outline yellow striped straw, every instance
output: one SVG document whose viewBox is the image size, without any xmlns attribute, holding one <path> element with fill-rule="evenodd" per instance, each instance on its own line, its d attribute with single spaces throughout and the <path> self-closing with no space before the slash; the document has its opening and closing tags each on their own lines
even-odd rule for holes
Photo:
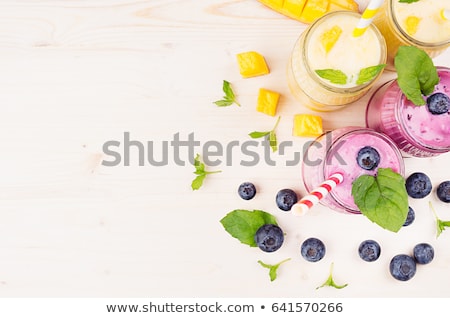
<svg viewBox="0 0 450 318">
<path fill-rule="evenodd" d="M 450 20 L 450 9 L 442 9 L 441 12 L 441 17 L 445 20 Z"/>
<path fill-rule="evenodd" d="M 363 13 L 362 16 L 353 32 L 353 36 L 356 37 L 362 36 L 372 22 L 376 13 L 377 13 L 382 4 L 383 4 L 384 0 L 371 0 L 366 8 Z"/>
</svg>

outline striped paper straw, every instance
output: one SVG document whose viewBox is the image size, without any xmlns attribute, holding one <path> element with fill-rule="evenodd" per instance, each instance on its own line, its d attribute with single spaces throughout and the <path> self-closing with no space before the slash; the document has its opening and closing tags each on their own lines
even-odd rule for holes
<svg viewBox="0 0 450 318">
<path fill-rule="evenodd" d="M 334 173 L 326 180 L 322 183 L 315 189 L 292 206 L 291 210 L 292 214 L 299 216 L 305 215 L 309 210 L 313 206 L 316 204 L 323 198 L 333 189 L 339 184 L 343 182 L 343 175 L 340 173 Z"/>
<path fill-rule="evenodd" d="M 441 17 L 445 20 L 450 20 L 450 9 L 442 9 L 441 13 Z"/>
<path fill-rule="evenodd" d="M 381 6 L 383 4 L 384 0 L 371 0 L 366 8 L 363 13 L 362 16 L 353 32 L 353 37 L 358 37 L 364 34 L 364 33 L 373 21 L 375 15 Z"/>
</svg>

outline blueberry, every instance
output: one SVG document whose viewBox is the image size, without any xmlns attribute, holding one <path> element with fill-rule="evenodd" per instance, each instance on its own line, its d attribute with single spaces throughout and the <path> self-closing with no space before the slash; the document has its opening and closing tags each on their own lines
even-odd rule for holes
<svg viewBox="0 0 450 318">
<path fill-rule="evenodd" d="M 308 238 L 302 243 L 301 248 L 301 254 L 304 258 L 306 260 L 312 262 L 316 262 L 321 260 L 325 255 L 326 249 L 324 243 L 320 240 L 316 238 Z"/>
<path fill-rule="evenodd" d="M 415 219 L 415 212 L 410 206 L 408 212 L 404 225 L 403 223 L 403 226 L 409 226 Z"/>
<path fill-rule="evenodd" d="M 428 97 L 426 102 L 427 104 L 428 110 L 429 110 L 431 114 L 437 115 L 447 113 L 449 109 L 450 103 L 450 99 L 446 94 L 440 93 L 434 93 Z"/>
<path fill-rule="evenodd" d="M 290 189 L 283 189 L 279 191 L 278 192 L 276 196 L 276 203 L 278 207 L 279 208 L 284 211 L 290 211 L 293 205 L 298 201 L 296 192 Z"/>
<path fill-rule="evenodd" d="M 450 201 L 450 181 L 444 181 L 440 183 L 437 188 L 436 193 L 439 199 L 444 202 L 449 203 Z"/>
<path fill-rule="evenodd" d="M 380 245 L 375 241 L 373 240 L 366 240 L 360 243 L 358 250 L 359 254 L 359 255 L 363 260 L 368 262 L 372 262 L 378 259 L 380 255 L 381 251 Z"/>
<path fill-rule="evenodd" d="M 245 182 L 241 184 L 240 185 L 238 189 L 238 193 L 241 198 L 245 200 L 249 200 L 253 198 L 255 196 L 256 192 L 256 188 L 254 184 L 250 182 Z"/>
<path fill-rule="evenodd" d="M 433 260 L 434 256 L 434 251 L 433 247 L 429 244 L 425 243 L 420 243 L 415 246 L 413 250 L 413 253 L 415 261 L 419 264 L 427 264 L 431 262 Z"/>
<path fill-rule="evenodd" d="M 421 172 L 416 172 L 412 174 L 406 179 L 406 190 L 409 196 L 413 198 L 423 198 L 427 196 L 431 191 L 432 189 L 432 185 L 429 177 L 425 174 Z"/>
<path fill-rule="evenodd" d="M 284 239 L 284 234 L 282 230 L 279 226 L 272 224 L 265 224 L 258 229 L 255 235 L 255 241 L 257 245 L 262 251 L 267 252 L 273 252 L 277 250 L 282 246 Z"/>
<path fill-rule="evenodd" d="M 380 161 L 380 156 L 378 152 L 375 148 L 369 146 L 365 146 L 358 151 L 357 160 L 358 165 L 362 168 L 366 170 L 374 170 L 378 165 Z"/>
<path fill-rule="evenodd" d="M 416 263 L 414 259 L 410 256 L 405 254 L 400 254 L 393 257 L 390 263 L 389 269 L 392 276 L 396 279 L 402 281 L 407 281 L 415 275 L 416 271 Z"/>
</svg>

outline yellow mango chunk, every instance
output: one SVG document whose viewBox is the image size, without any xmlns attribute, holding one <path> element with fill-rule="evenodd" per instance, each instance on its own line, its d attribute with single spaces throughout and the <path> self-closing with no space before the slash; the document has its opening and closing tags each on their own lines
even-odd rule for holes
<svg viewBox="0 0 450 318">
<path fill-rule="evenodd" d="M 263 56 L 257 52 L 253 51 L 248 51 L 250 52 L 245 52 L 237 54 L 237 59 L 239 67 L 240 74 L 245 78 L 257 76 L 264 75 L 269 73 L 269 69 Z"/>
<path fill-rule="evenodd" d="M 279 99 L 280 95 L 278 92 L 272 91 L 264 88 L 260 88 L 258 96 L 256 111 L 272 116 L 275 116 L 277 109 Z"/>
<path fill-rule="evenodd" d="M 293 136 L 310 137 L 317 137 L 323 133 L 322 119 L 320 116 L 309 114 L 296 114 L 294 117 Z"/>
<path fill-rule="evenodd" d="M 410 35 L 414 35 L 417 31 L 418 27 L 419 24 L 421 19 L 419 17 L 413 16 L 408 16 L 405 21 L 406 32 Z"/>
<path fill-rule="evenodd" d="M 309 0 L 305 5 L 305 6 L 301 15 L 302 19 L 308 23 L 310 23 L 317 19 L 317 17 L 323 16 L 324 14 L 328 12 L 329 0 Z"/>
<path fill-rule="evenodd" d="M 331 50 L 339 38 L 342 32 L 342 30 L 340 27 L 336 25 L 322 34 L 320 38 L 321 43 L 327 53 Z"/>
</svg>

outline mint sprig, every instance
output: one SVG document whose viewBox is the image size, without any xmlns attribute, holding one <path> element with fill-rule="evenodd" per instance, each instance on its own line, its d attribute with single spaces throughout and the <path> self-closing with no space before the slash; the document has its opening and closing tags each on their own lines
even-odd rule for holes
<svg viewBox="0 0 450 318">
<path fill-rule="evenodd" d="M 318 289 L 327 286 L 333 287 L 337 289 L 342 289 L 349 285 L 347 284 L 339 285 L 334 282 L 333 276 L 332 274 L 334 263 L 331 263 L 330 269 L 330 273 L 326 281 L 320 286 L 316 287 L 316 289 Z"/>
<path fill-rule="evenodd" d="M 394 60 L 395 67 L 398 75 L 397 82 L 400 88 L 408 100 L 409 100 L 417 106 L 421 106 L 426 104 L 423 95 L 428 95 L 432 93 L 435 87 L 439 82 L 438 74 L 432 60 L 424 50 L 411 46 L 400 46 Z"/>
<path fill-rule="evenodd" d="M 367 67 L 360 70 L 356 83 L 357 85 L 361 85 L 366 83 L 370 81 L 377 76 L 383 70 L 386 65 L 387 64 L 379 64 L 379 65 Z"/>
<path fill-rule="evenodd" d="M 322 69 L 314 71 L 322 78 L 330 81 L 331 83 L 336 84 L 344 85 L 351 81 L 354 77 L 349 78 L 345 73 L 340 70 L 330 69 Z M 361 69 L 358 74 L 356 80 L 356 85 L 361 85 L 366 83 L 374 79 L 384 68 L 387 64 L 378 64 L 380 65 L 371 66 Z"/>
<path fill-rule="evenodd" d="M 410 3 L 417 2 L 420 0 L 399 0 L 400 3 Z"/>
<path fill-rule="evenodd" d="M 221 172 L 220 170 L 214 171 L 207 171 L 206 172 L 204 163 L 200 161 L 200 156 L 198 153 L 194 159 L 194 166 L 196 170 L 193 172 L 198 176 L 192 181 L 191 186 L 192 190 L 198 190 L 203 184 L 203 182 L 207 175 Z"/>
<path fill-rule="evenodd" d="M 233 237 L 237 239 L 242 243 L 253 247 L 257 247 L 254 237 L 258 229 L 262 226 L 266 224 L 272 224 L 277 225 L 276 218 L 268 212 L 257 210 L 249 211 L 251 210 L 242 210 L 238 209 L 230 212 L 224 217 L 220 221 L 226 231 Z"/>
<path fill-rule="evenodd" d="M 370 220 L 385 229 L 394 232 L 398 232 L 402 227 L 406 219 L 409 207 L 408 202 L 408 196 L 405 185 L 405 179 L 399 174 L 388 168 L 379 168 L 376 176 L 366 175 L 362 175 L 355 180 L 352 184 L 352 194 L 355 203 L 363 214 Z"/>
<path fill-rule="evenodd" d="M 347 82 L 347 75 L 343 72 L 341 70 L 329 69 L 322 69 L 314 71 L 322 78 L 330 81 L 331 83 L 345 85 Z"/>
<path fill-rule="evenodd" d="M 442 220 L 438 217 L 436 212 L 432 205 L 431 201 L 430 200 L 429 205 L 430 209 L 433 213 L 436 219 L 436 223 L 437 233 L 436 237 L 439 237 L 442 233 L 447 227 L 450 227 L 450 221 L 444 221 Z"/>
<path fill-rule="evenodd" d="M 222 88 L 225 95 L 222 100 L 219 100 L 214 102 L 217 106 L 222 107 L 230 106 L 234 103 L 238 106 L 242 106 L 237 102 L 236 97 L 229 82 L 225 80 L 223 80 L 223 84 Z"/>
<path fill-rule="evenodd" d="M 258 260 L 258 263 L 265 268 L 269 269 L 269 276 L 271 281 L 274 281 L 277 277 L 277 271 L 280 265 L 292 259 L 290 258 L 288 258 L 274 265 L 267 264 L 263 262 L 260 260 Z"/>
<path fill-rule="evenodd" d="M 276 152 L 278 148 L 277 139 L 276 133 L 275 132 L 278 125 L 281 117 L 279 116 L 272 130 L 268 131 L 254 131 L 250 133 L 249 134 L 250 137 L 255 139 L 263 137 L 268 136 L 269 143 L 271 147 L 273 152 Z"/>
</svg>

